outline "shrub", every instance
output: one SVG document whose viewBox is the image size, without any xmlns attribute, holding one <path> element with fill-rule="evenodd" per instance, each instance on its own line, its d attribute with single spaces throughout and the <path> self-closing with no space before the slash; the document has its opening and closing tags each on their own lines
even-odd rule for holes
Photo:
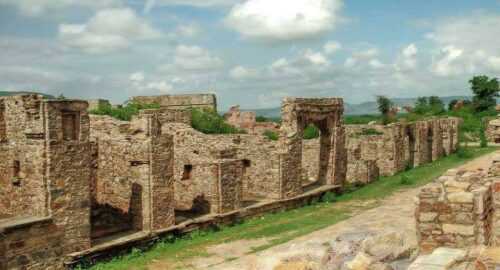
<svg viewBox="0 0 500 270">
<path fill-rule="evenodd" d="M 308 140 L 317 138 L 320 136 L 320 132 L 318 128 L 316 126 L 312 125 L 308 125 L 304 130 L 303 135 L 303 139 Z"/>
<path fill-rule="evenodd" d="M 335 202 L 336 200 L 336 194 L 332 192 L 327 192 L 321 197 L 321 201 L 324 202 L 328 203 Z"/>
<path fill-rule="evenodd" d="M 276 141 L 279 139 L 279 135 L 275 132 L 270 130 L 267 130 L 262 134 L 266 137 L 271 140 Z"/>
<path fill-rule="evenodd" d="M 468 147 L 459 147 L 456 152 L 457 156 L 458 157 L 462 159 L 468 159 L 472 157 L 474 155 Z"/>
<path fill-rule="evenodd" d="M 129 102 L 123 105 L 117 107 L 113 107 L 109 104 L 100 104 L 98 109 L 89 111 L 91 114 L 100 115 L 107 115 L 120 120 L 125 121 L 130 121 L 134 115 L 138 114 L 140 110 L 149 109 L 156 109 L 160 108 L 159 104 L 142 104 L 133 102 Z"/>
<path fill-rule="evenodd" d="M 359 133 L 357 134 L 360 135 L 383 135 L 383 133 L 373 128 L 367 128 L 369 129 L 364 129 Z"/>
<path fill-rule="evenodd" d="M 400 184 L 403 185 L 412 185 L 414 181 L 413 180 L 413 179 L 406 175 L 402 175 L 400 178 Z"/>
<path fill-rule="evenodd" d="M 257 116 L 256 118 L 256 122 L 269 122 L 269 119 L 263 116 Z"/>
<path fill-rule="evenodd" d="M 204 110 L 196 108 L 191 108 L 192 116 L 192 127 L 197 130 L 203 133 L 208 134 L 234 134 L 245 133 L 245 131 L 237 128 L 225 122 L 224 118 L 212 110 Z"/>
</svg>

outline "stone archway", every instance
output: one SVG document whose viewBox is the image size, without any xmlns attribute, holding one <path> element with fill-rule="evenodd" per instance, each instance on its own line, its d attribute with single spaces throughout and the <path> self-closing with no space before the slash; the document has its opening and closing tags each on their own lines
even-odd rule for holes
<svg viewBox="0 0 500 270">
<path fill-rule="evenodd" d="M 288 198 L 302 194 L 301 178 L 302 174 L 302 143 L 304 129 L 310 124 L 314 124 L 320 131 L 320 160 L 318 176 L 318 183 L 325 185 L 337 185 L 342 186 L 344 182 L 346 173 L 346 162 L 345 135 L 342 117 L 343 115 L 343 100 L 339 98 L 285 98 L 282 104 L 282 124 L 280 134 L 280 190 L 281 198 Z"/>
</svg>

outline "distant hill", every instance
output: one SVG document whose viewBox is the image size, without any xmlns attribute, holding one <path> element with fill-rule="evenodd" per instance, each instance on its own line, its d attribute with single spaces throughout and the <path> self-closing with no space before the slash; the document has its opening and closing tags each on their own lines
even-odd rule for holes
<svg viewBox="0 0 500 270">
<path fill-rule="evenodd" d="M 344 104 L 345 115 L 353 115 L 374 114 L 378 114 L 377 106 L 377 102 L 373 101 L 356 104 L 350 104 L 348 103 Z M 254 110 L 258 116 L 262 116 L 272 118 L 276 117 L 280 117 L 281 113 L 281 108 L 270 108 L 268 109 L 260 109 Z M 418 98 L 391 98 L 395 105 L 400 107 L 407 106 L 413 106 Z M 446 97 L 440 97 L 447 106 L 450 102 L 455 99 L 459 100 L 468 99 L 472 98 L 468 96 L 448 96 Z M 249 109 L 245 111 L 250 111 Z"/>
<path fill-rule="evenodd" d="M 0 97 L 3 96 L 9 96 L 25 94 L 39 94 L 49 99 L 51 99 L 55 98 L 54 96 L 43 93 L 36 92 L 24 91 L 0 91 Z"/>
</svg>

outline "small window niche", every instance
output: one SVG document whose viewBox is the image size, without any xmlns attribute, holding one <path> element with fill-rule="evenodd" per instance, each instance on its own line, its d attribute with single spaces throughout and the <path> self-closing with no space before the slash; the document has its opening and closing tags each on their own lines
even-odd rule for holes
<svg viewBox="0 0 500 270">
<path fill-rule="evenodd" d="M 63 111 L 62 114 L 62 128 L 63 140 L 67 141 L 71 141 L 78 140 L 80 130 L 79 123 L 79 114 L 78 112 L 70 111 Z"/>
<path fill-rule="evenodd" d="M 243 167 L 247 168 L 251 167 L 251 160 L 245 159 L 243 159 Z"/>
<path fill-rule="evenodd" d="M 182 180 L 189 180 L 193 177 L 192 176 L 193 165 L 187 164 L 185 166 L 184 164 L 183 177 L 182 175 Z"/>
<path fill-rule="evenodd" d="M 19 160 L 14 160 L 13 162 L 12 173 L 13 177 L 12 178 L 12 185 L 17 187 L 21 186 L 21 164 Z"/>
</svg>

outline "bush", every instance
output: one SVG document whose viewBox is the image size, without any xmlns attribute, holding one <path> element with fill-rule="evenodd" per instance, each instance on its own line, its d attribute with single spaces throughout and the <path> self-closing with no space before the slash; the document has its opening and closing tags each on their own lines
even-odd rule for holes
<svg viewBox="0 0 500 270">
<path fill-rule="evenodd" d="M 414 183 L 413 179 L 406 175 L 402 175 L 400 178 L 400 184 L 403 185 L 412 185 Z"/>
<path fill-rule="evenodd" d="M 107 115 L 120 120 L 125 121 L 130 121 L 134 115 L 137 115 L 141 110 L 148 109 L 156 109 L 160 108 L 159 104 L 144 104 L 129 102 L 123 105 L 117 107 L 113 107 L 109 104 L 100 104 L 98 109 L 89 111 L 91 114 L 100 115 Z"/>
<path fill-rule="evenodd" d="M 192 127 L 197 130 L 203 133 L 208 134 L 239 134 L 246 132 L 237 128 L 225 122 L 224 118 L 218 114 L 214 111 L 210 110 L 203 110 L 195 108 L 191 108 L 192 116 Z"/>
<path fill-rule="evenodd" d="M 256 118 L 256 122 L 269 122 L 269 119 L 263 116 L 257 116 Z"/>
<path fill-rule="evenodd" d="M 369 129 L 364 129 L 359 133 L 357 134 L 360 135 L 383 135 L 383 133 L 373 128 L 367 128 Z"/>
<path fill-rule="evenodd" d="M 468 159 L 472 157 L 474 155 L 468 147 L 459 147 L 456 152 L 457 156 L 458 157 L 462 159 Z"/>
<path fill-rule="evenodd" d="M 270 130 L 267 130 L 262 134 L 266 137 L 271 140 L 276 141 L 279 139 L 279 135 L 275 132 Z"/>
<path fill-rule="evenodd" d="M 303 139 L 308 140 L 317 138 L 320 136 L 320 132 L 318 128 L 317 127 L 313 125 L 308 125 L 304 130 L 303 135 Z"/>
<path fill-rule="evenodd" d="M 327 192 L 321 197 L 321 201 L 324 202 L 328 203 L 335 202 L 336 200 L 336 194 L 332 192 Z"/>
</svg>

